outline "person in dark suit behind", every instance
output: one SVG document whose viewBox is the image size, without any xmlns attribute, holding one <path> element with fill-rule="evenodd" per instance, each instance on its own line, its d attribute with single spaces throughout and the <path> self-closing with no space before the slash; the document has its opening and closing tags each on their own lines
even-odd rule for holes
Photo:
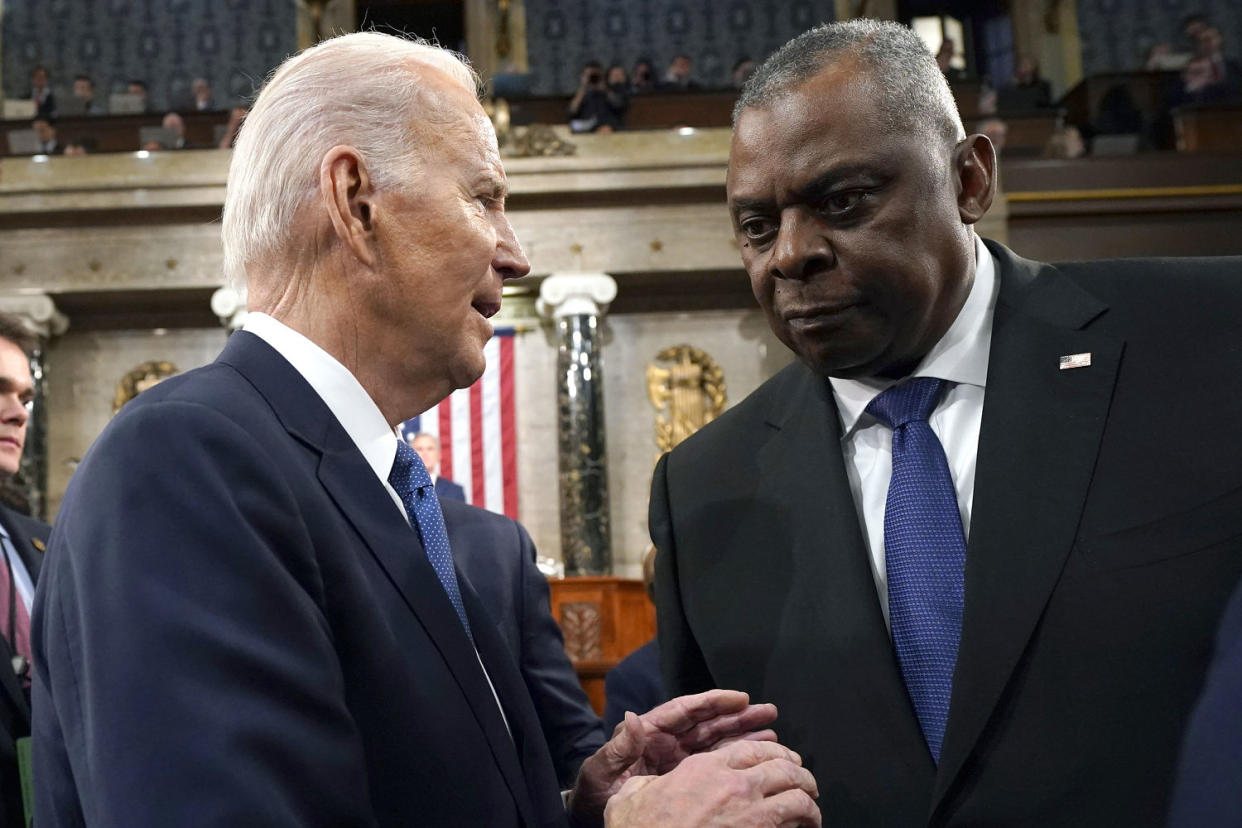
<svg viewBox="0 0 1242 828">
<path fill-rule="evenodd" d="M 29 684 L 31 656 L 30 607 L 50 529 L 47 524 L 22 514 L 7 506 L 0 506 L 0 548 L 3 552 L 4 565 L 0 572 L 0 634 L 4 638 L 5 664 L 0 666 L 0 825 L 20 825 L 24 817 L 15 741 L 30 734 Z M 8 479 L 19 470 L 27 433 L 29 410 L 34 392 L 29 360 L 36 343 L 34 337 L 17 317 L 0 313 L 0 475 Z"/>
<path fill-rule="evenodd" d="M 28 98 L 34 102 L 36 111 L 35 117 L 49 120 L 56 117 L 57 113 L 56 100 L 50 84 L 50 74 L 44 65 L 36 65 L 31 71 L 31 88 Z"/>
<path fill-rule="evenodd" d="M 605 674 L 605 705 L 604 720 L 606 731 L 611 732 L 624 718 L 626 712 L 644 713 L 667 700 L 668 696 L 660 671 L 660 659 L 658 638 L 654 638 L 629 654 Z M 656 550 L 653 546 L 645 556 L 642 565 L 643 578 L 649 596 L 654 600 L 654 565 Z"/>
<path fill-rule="evenodd" d="M 899 24 L 856 20 L 815 28 L 780 49 L 751 77 L 737 104 L 726 185 L 735 234 L 757 300 L 777 336 L 801 358 L 661 459 L 653 479 L 650 526 L 658 552 L 656 585 L 661 652 L 671 693 L 728 685 L 779 705 L 782 739 L 801 754 L 820 782 L 824 824 L 859 826 L 1161 826 L 1184 722 L 1202 682 L 1220 612 L 1242 572 L 1242 402 L 1242 259 L 1104 261 L 1053 266 L 1027 260 L 972 232 L 994 197 L 995 161 L 987 138 L 965 134 L 948 87 L 919 38 Z"/>
<path fill-rule="evenodd" d="M 524 526 L 506 517 L 475 507 L 446 500 L 442 504 L 450 541 L 459 568 L 478 594 L 519 669 L 537 713 L 562 789 L 572 788 L 582 763 L 607 741 L 601 719 L 593 711 L 564 648 L 562 633 L 551 613 L 548 581 L 536 566 L 536 549 Z"/>
<path fill-rule="evenodd" d="M 1171 800 L 1171 811 L 1168 828 L 1229 828 L 1237 825 L 1242 809 L 1242 586 L 1238 586 L 1227 607 L 1218 634 L 1213 661 L 1204 684 L 1204 689 L 1189 719 L 1178 765 L 1178 773 Z"/>
<path fill-rule="evenodd" d="M 439 474 L 441 454 L 441 444 L 437 437 L 429 433 L 419 432 L 408 438 L 409 444 L 422 460 L 434 483 L 436 494 L 442 500 L 452 500 L 467 502 L 463 487 Z"/>
<path fill-rule="evenodd" d="M 506 181 L 493 129 L 476 97 L 478 77 L 449 51 L 380 33 L 357 33 L 322 42 L 283 63 L 260 92 L 237 140 L 226 184 L 222 228 L 225 271 L 248 290 L 250 315 L 213 364 L 163 381 L 123 407 L 84 456 L 62 501 L 33 607 L 35 823 L 48 826 L 361 825 L 563 826 L 569 821 L 533 703 L 481 601 L 456 570 L 443 515 L 424 466 L 393 429 L 480 376 L 504 282 L 530 270 L 504 211 Z M 684 801 L 707 785 L 714 794 L 696 822 L 740 812 L 758 817 L 789 806 L 814 825 L 813 779 L 765 727 L 776 711 L 729 690 L 673 701 L 627 725 L 583 765 L 569 803 L 577 825 L 616 825 L 660 825 L 662 803 Z"/>
</svg>

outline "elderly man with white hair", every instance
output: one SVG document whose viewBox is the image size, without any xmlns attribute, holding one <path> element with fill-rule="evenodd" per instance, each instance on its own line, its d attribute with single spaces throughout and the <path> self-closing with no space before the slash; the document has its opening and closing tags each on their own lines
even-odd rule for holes
<svg viewBox="0 0 1242 828">
<path fill-rule="evenodd" d="M 228 276 L 249 286 L 249 319 L 213 364 L 162 383 L 122 410 L 83 459 L 63 502 L 34 605 L 34 819 L 47 826 L 407 826 L 682 825 L 711 824 L 819 825 L 813 778 L 766 727 L 776 711 L 729 690 L 680 699 L 627 722 L 584 765 L 566 808 L 523 680 L 474 592 L 454 568 L 446 524 L 481 519 L 464 504 L 439 505 L 422 464 L 393 428 L 479 376 L 503 280 L 523 276 L 530 268 L 504 212 L 506 180 L 491 126 L 475 97 L 476 77 L 448 51 L 380 34 L 355 34 L 326 42 L 282 64 L 261 92 L 238 138 L 227 182 L 222 233 Z"/>
</svg>

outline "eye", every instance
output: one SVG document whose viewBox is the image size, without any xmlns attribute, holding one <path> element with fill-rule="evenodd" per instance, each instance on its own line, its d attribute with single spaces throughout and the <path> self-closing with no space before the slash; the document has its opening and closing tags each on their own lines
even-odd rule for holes
<svg viewBox="0 0 1242 828">
<path fill-rule="evenodd" d="M 775 233 L 777 227 L 776 223 L 769 219 L 760 217 L 751 217 L 739 220 L 739 229 L 750 241 L 761 241 Z"/>
<path fill-rule="evenodd" d="M 849 190 L 831 194 L 825 198 L 822 207 L 825 212 L 836 215 L 847 214 L 856 208 L 865 198 L 869 197 L 870 193 L 863 190 Z"/>
</svg>

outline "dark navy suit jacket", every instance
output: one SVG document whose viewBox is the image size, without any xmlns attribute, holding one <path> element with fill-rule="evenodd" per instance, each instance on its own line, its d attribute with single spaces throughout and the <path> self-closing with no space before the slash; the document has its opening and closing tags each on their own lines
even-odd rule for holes
<svg viewBox="0 0 1242 828">
<path fill-rule="evenodd" d="M 437 476 L 434 486 L 437 496 L 441 501 L 448 500 L 453 500 L 466 502 L 465 493 L 463 487 L 453 481 L 441 476 Z"/>
<path fill-rule="evenodd" d="M 602 721 L 593 711 L 564 648 L 562 634 L 550 610 L 549 588 L 546 578 L 535 566 L 536 548 L 523 526 L 501 515 L 461 503 L 443 501 L 442 506 L 456 563 L 474 588 L 499 631 L 520 670 L 540 720 L 562 788 L 571 789 L 581 763 L 606 741 Z"/>
<path fill-rule="evenodd" d="M 215 364 L 163 382 L 124 408 L 86 454 L 65 495 L 45 560 L 34 613 L 34 740 L 36 824 L 47 826 L 191 826 L 204 825 L 403 826 L 419 825 L 564 826 L 565 818 L 555 775 L 535 710 L 500 638 L 468 583 L 462 589 L 478 657 L 408 522 L 325 404 L 285 359 L 252 333 L 235 333 Z M 481 658 L 504 709 L 509 731 L 479 663 Z"/>
<path fill-rule="evenodd" d="M 1218 636 L 1215 656 L 1201 696 L 1189 721 L 1180 761 L 1178 777 L 1174 790 L 1169 828 L 1231 828 L 1242 822 L 1242 586 L 1234 594 L 1225 613 Z"/>
<path fill-rule="evenodd" d="M 658 550 L 656 586 L 661 654 L 670 693 L 677 695 L 718 686 L 748 691 L 752 701 L 776 703 L 781 741 L 799 753 L 818 781 L 824 824 L 863 826 L 1163 826 L 1183 728 L 1202 685 L 1220 615 L 1242 571 L 1242 318 L 1242 258 L 1103 261 L 1054 266 L 1026 260 L 989 241 L 1000 281 L 992 334 L 965 570 L 965 607 L 947 728 L 938 766 L 930 757 L 894 655 L 846 471 L 833 395 L 825 378 L 796 362 L 663 457 L 654 474 L 650 526 Z M 1061 357 L 1090 353 L 1090 366 L 1061 370 Z"/>
<path fill-rule="evenodd" d="M 4 651 L 4 663 L 0 663 L 0 826 L 21 825 L 23 811 L 15 741 L 30 734 L 30 714 L 29 699 L 18 678 L 8 666 L 8 661 L 12 654 L 5 643 L 0 649 Z M 9 534 L 15 550 L 21 558 L 32 580 L 37 584 L 43 555 L 42 549 L 50 534 L 50 527 L 41 521 L 26 516 L 0 505 L 0 520 Z M 2 623 L 7 627 L 7 617 Z"/>
<path fill-rule="evenodd" d="M 609 733 L 622 721 L 627 711 L 632 711 L 640 715 L 667 700 L 668 696 L 660 670 L 660 655 L 658 639 L 652 639 L 623 659 L 605 675 L 606 702 L 604 720 Z"/>
</svg>

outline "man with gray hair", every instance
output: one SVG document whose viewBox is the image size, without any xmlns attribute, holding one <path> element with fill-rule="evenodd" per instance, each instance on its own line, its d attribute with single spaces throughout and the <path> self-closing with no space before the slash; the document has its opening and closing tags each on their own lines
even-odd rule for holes
<svg viewBox="0 0 1242 828">
<path fill-rule="evenodd" d="M 249 287 L 249 317 L 212 365 L 165 381 L 122 409 L 82 460 L 62 503 L 35 605 L 34 776 L 37 824 L 52 826 L 288 825 L 293 826 L 547 826 L 567 824 L 625 826 L 733 822 L 818 825 L 812 777 L 766 727 L 776 712 L 730 690 L 677 699 L 642 717 L 631 716 L 600 751 L 585 760 L 566 812 L 535 711 L 512 659 L 478 597 L 453 566 L 453 540 L 480 514 L 466 504 L 438 503 L 425 469 L 394 427 L 480 377 L 503 282 L 530 268 L 503 209 L 507 183 L 491 125 L 476 98 L 476 77 L 448 51 L 386 35 L 361 33 L 326 41 L 283 63 L 261 91 L 240 133 L 228 175 L 222 230 L 227 273 Z M 663 809 L 685 801 L 693 808 L 670 815 Z"/>
<path fill-rule="evenodd" d="M 656 546 L 660 647 L 672 693 L 734 686 L 781 708 L 782 740 L 799 752 L 820 783 L 824 824 L 856 826 L 1162 826 L 1183 722 L 1202 681 L 1217 617 L 1242 569 L 1242 374 L 1242 286 L 1239 259 L 1105 261 L 1052 266 L 1024 259 L 974 234 L 995 193 L 995 152 L 986 136 L 965 134 L 943 74 L 914 32 L 897 24 L 858 20 L 815 28 L 778 50 L 749 80 L 737 104 L 726 188 L 734 231 L 754 293 L 774 332 L 800 359 L 660 460 L 653 479 L 650 527 Z"/>
</svg>

